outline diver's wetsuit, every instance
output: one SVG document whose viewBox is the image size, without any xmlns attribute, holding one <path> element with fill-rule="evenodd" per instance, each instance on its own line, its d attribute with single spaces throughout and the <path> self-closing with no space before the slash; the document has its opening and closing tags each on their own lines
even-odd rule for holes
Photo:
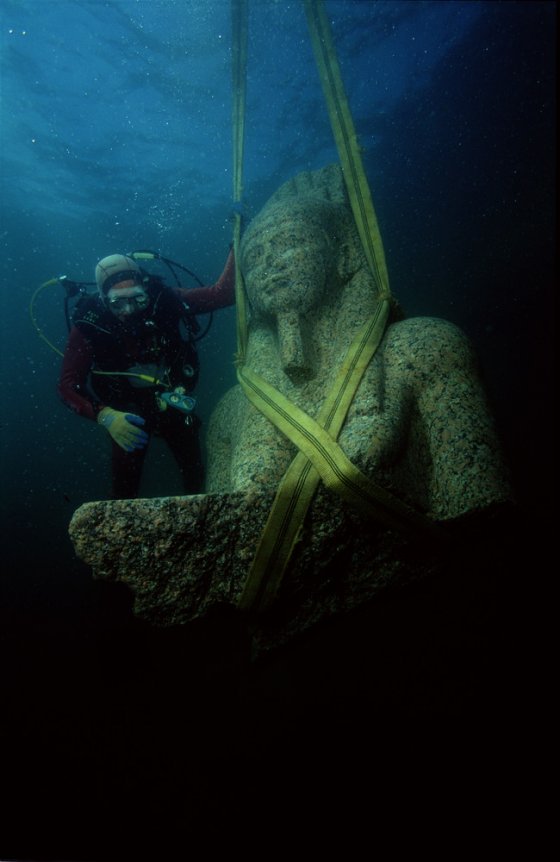
<svg viewBox="0 0 560 862">
<path fill-rule="evenodd" d="M 198 377 L 198 359 L 193 339 L 198 327 L 194 315 L 210 312 L 233 304 L 235 300 L 235 273 L 233 253 L 229 254 L 222 276 L 214 285 L 191 289 L 169 288 L 156 279 L 147 286 L 151 301 L 147 310 L 124 326 L 108 309 L 100 297 L 95 296 L 82 301 L 69 334 L 58 385 L 58 392 L 64 403 L 79 415 L 94 420 L 104 407 L 137 414 L 146 420 L 145 431 L 165 439 L 181 471 L 185 493 L 190 494 L 201 492 L 203 483 L 203 467 L 199 439 L 200 419 L 194 414 L 186 415 L 171 406 L 163 410 L 155 394 L 159 389 L 137 377 L 117 374 L 134 370 L 165 381 L 169 388 L 180 386 L 190 393 L 194 388 Z M 112 495 L 114 499 L 137 497 L 147 447 L 128 453 L 112 440 Z M 106 376 L 92 371 L 117 372 Z"/>
</svg>

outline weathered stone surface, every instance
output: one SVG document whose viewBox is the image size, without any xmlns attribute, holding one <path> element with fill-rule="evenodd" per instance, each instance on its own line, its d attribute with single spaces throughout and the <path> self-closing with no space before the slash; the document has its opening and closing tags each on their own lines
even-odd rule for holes
<svg viewBox="0 0 560 862">
<path fill-rule="evenodd" d="M 134 595 L 134 612 L 141 618 L 159 626 L 182 624 L 206 614 L 212 607 L 223 603 L 235 605 L 239 598 L 256 545 L 272 501 L 272 494 L 240 492 L 231 494 L 87 503 L 77 510 L 70 524 L 70 535 L 79 557 L 92 567 L 95 578 L 127 583 Z M 319 491 L 293 559 L 289 575 L 283 582 L 276 608 L 261 619 L 250 620 L 256 653 L 283 643 L 321 619 L 352 608 L 371 598 L 388 584 L 404 583 L 427 574 L 438 564 L 437 555 L 342 508 L 329 492 Z"/>
<path fill-rule="evenodd" d="M 512 499 L 509 479 L 470 343 L 456 326 L 440 319 L 416 318 L 392 322 L 363 377 L 337 441 L 350 460 L 371 479 L 417 509 L 438 520 L 454 518 L 496 502 Z M 241 265 L 252 310 L 246 364 L 314 418 L 330 391 L 356 330 L 373 314 L 378 304 L 379 287 L 367 264 L 348 205 L 340 168 L 334 165 L 313 174 L 302 174 L 280 188 L 245 232 L 241 250 Z M 296 453 L 294 445 L 251 405 L 238 385 L 227 393 L 213 414 L 208 436 L 209 467 L 208 490 L 214 492 L 273 488 L 278 484 Z"/>
<path fill-rule="evenodd" d="M 90 503 L 77 510 L 69 530 L 79 556 L 92 566 L 95 576 L 123 581 L 135 592 L 135 612 L 158 625 L 182 623 L 205 614 L 214 604 L 237 604 L 277 487 L 296 453 L 294 445 L 250 404 L 239 386 L 225 394 L 212 416 L 208 436 L 208 494 L 184 498 Z M 439 522 L 459 521 L 512 500 L 510 481 L 471 347 L 463 332 L 449 322 L 429 318 L 401 319 L 396 311 L 377 351 L 364 374 L 337 441 L 344 452 L 365 475 L 411 507 Z M 315 417 L 328 394 L 355 333 L 378 306 L 379 287 L 366 262 L 349 207 L 339 167 L 332 166 L 312 174 L 303 174 L 282 186 L 244 233 L 240 260 L 250 304 L 247 365 L 310 415 Z M 356 607 L 386 586 L 422 577 L 439 565 L 437 548 L 428 550 L 346 509 L 338 499 L 321 487 L 312 505 L 275 606 L 252 624 L 257 650 L 283 642 L 320 619 Z"/>
</svg>

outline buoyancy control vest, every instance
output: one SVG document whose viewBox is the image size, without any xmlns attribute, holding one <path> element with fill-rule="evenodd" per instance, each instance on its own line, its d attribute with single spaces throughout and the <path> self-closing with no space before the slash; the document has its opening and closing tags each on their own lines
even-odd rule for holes
<svg viewBox="0 0 560 862">
<path fill-rule="evenodd" d="M 156 410 L 156 393 L 181 387 L 188 393 L 194 391 L 199 375 L 199 362 L 194 338 L 199 327 L 196 319 L 176 292 L 157 279 L 146 285 L 151 301 L 146 311 L 124 325 L 107 308 L 100 296 L 88 296 L 79 301 L 72 316 L 72 322 L 92 347 L 94 360 L 89 384 L 93 394 L 100 402 L 120 409 L 130 409 L 133 404 L 145 410 Z"/>
</svg>

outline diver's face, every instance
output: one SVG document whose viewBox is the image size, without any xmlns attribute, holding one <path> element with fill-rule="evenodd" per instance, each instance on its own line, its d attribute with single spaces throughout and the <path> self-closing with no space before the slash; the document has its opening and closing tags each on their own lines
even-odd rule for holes
<svg viewBox="0 0 560 862">
<path fill-rule="evenodd" d="M 122 322 L 126 322 L 139 316 L 142 312 L 146 310 L 150 302 L 149 296 L 146 290 L 140 285 L 132 285 L 134 286 L 118 289 L 112 288 L 108 291 L 106 303 L 108 307 L 114 316 Z"/>
</svg>

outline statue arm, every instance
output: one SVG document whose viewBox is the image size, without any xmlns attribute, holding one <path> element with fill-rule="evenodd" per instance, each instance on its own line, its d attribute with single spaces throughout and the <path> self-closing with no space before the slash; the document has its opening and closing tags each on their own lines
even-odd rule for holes
<svg viewBox="0 0 560 862">
<path fill-rule="evenodd" d="M 417 319 L 400 325 L 412 324 L 412 337 L 407 339 L 408 361 L 412 371 L 413 398 L 428 447 L 430 464 L 429 491 L 430 508 L 436 517 L 452 518 L 512 498 L 509 476 L 484 387 L 480 378 L 475 355 L 470 342 L 462 331 L 452 324 L 442 320 Z"/>
</svg>

